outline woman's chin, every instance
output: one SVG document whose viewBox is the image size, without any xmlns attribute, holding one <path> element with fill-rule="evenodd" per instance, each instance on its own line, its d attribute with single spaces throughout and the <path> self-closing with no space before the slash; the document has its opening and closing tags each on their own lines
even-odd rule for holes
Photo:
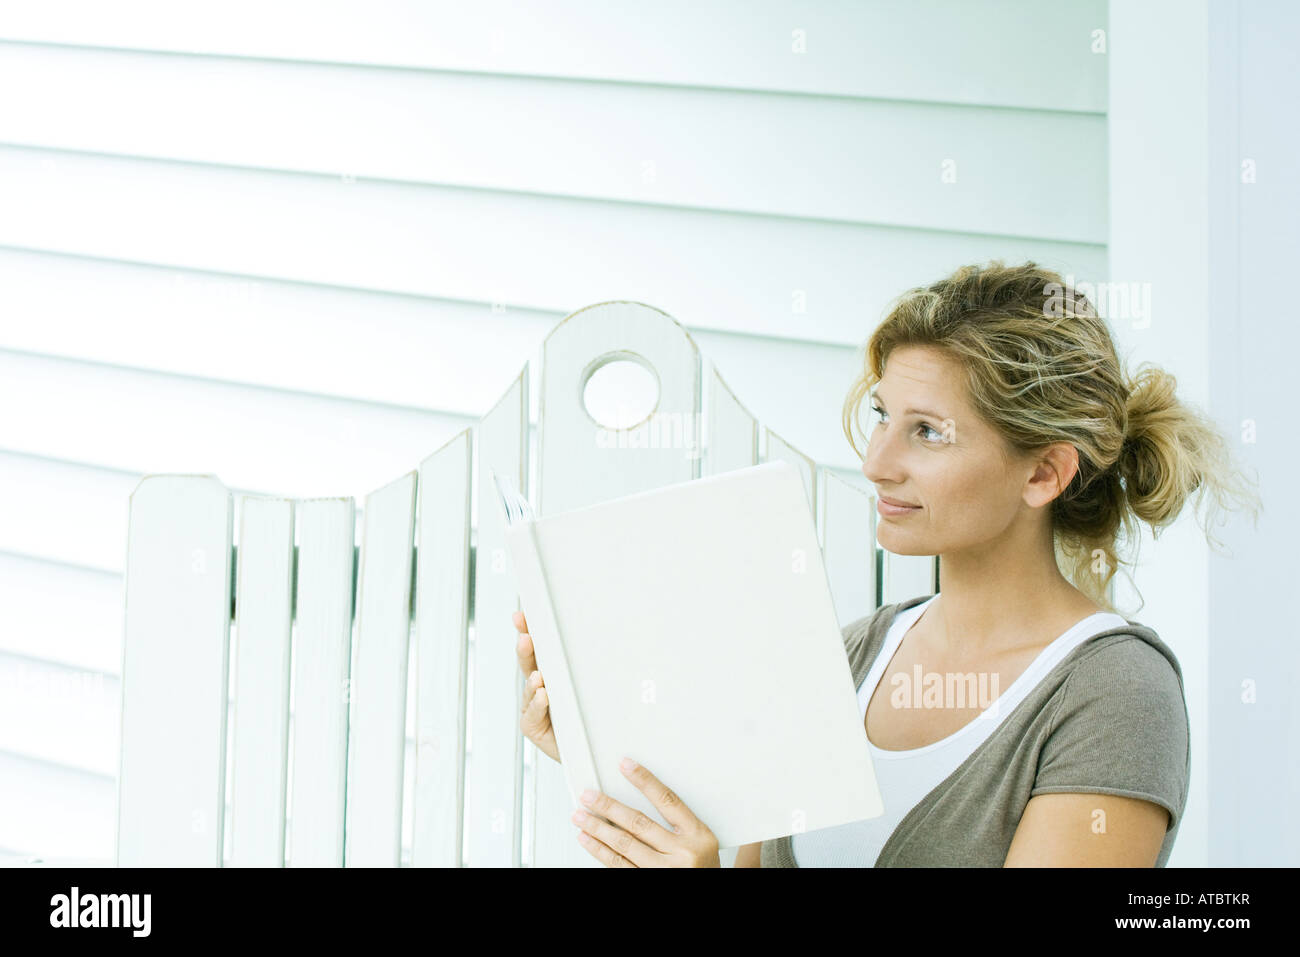
<svg viewBox="0 0 1300 957">
<path fill-rule="evenodd" d="M 882 525 L 878 528 L 876 537 L 877 543 L 882 549 L 896 555 L 905 556 L 917 555 L 922 556 L 935 555 L 933 551 L 928 549 L 925 544 L 911 539 L 906 534 L 898 534 Z"/>
</svg>

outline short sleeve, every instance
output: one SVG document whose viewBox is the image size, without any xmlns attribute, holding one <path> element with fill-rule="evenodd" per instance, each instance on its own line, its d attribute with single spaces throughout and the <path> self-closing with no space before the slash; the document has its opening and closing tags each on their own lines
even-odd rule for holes
<svg viewBox="0 0 1300 957">
<path fill-rule="evenodd" d="M 1172 662 L 1156 647 L 1136 637 L 1106 645 L 1080 661 L 1063 684 L 1057 710 L 1039 754 L 1038 767 L 1031 796 L 1043 793 L 1085 792 L 1113 794 L 1144 799 L 1164 807 L 1170 813 L 1169 830 L 1177 826 L 1186 801 L 1189 766 L 1189 723 L 1181 680 Z"/>
<path fill-rule="evenodd" d="M 860 683 L 871 663 L 867 656 L 873 631 L 879 628 L 882 617 L 891 621 L 896 610 L 896 604 L 882 606 L 842 627 L 842 639 L 849 667 L 855 678 L 855 687 Z"/>
<path fill-rule="evenodd" d="M 878 609 L 858 618 L 842 627 L 841 635 L 845 650 L 851 657 L 853 652 L 865 639 L 872 625 L 883 609 Z"/>
</svg>

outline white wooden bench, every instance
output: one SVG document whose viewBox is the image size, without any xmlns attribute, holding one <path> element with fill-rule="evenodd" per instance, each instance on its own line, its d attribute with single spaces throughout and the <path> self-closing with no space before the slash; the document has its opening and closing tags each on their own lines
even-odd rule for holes
<svg viewBox="0 0 1300 957">
<path fill-rule="evenodd" d="M 237 496 L 212 475 L 149 475 L 130 496 L 116 861 L 121 866 L 601 866 L 576 842 L 569 798 L 559 766 L 537 752 L 518 730 L 522 686 L 510 613 L 519 608 L 487 479 L 489 467 L 515 478 L 540 515 L 758 463 L 760 426 L 711 367 L 702 389 L 701 357 L 688 331 L 664 312 L 635 302 L 605 302 L 571 313 L 543 342 L 534 488 L 528 488 L 530 431 L 528 366 L 478 422 L 364 500 L 359 532 L 353 500 Z M 762 460 L 781 458 L 801 467 L 842 624 L 874 609 L 878 597 L 873 497 L 818 465 L 766 428 Z M 584 384 L 606 362 L 631 359 L 646 366 L 658 381 L 658 401 L 650 418 L 618 434 L 600 428 L 583 406 Z M 888 559 L 883 601 L 934 591 L 934 559 Z M 409 860 L 403 856 L 403 818 L 410 829 Z"/>
</svg>

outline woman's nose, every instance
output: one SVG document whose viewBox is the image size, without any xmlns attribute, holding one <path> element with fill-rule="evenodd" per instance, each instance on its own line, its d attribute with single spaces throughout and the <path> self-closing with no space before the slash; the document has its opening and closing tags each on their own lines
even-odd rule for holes
<svg viewBox="0 0 1300 957">
<path fill-rule="evenodd" d="M 877 425 L 870 437 L 861 470 L 866 479 L 874 484 L 897 484 L 899 476 L 895 474 L 897 465 L 895 452 L 888 428 Z"/>
</svg>

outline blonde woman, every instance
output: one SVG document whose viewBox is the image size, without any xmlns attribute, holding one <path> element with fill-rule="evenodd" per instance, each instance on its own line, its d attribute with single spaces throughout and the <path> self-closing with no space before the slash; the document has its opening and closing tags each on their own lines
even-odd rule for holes
<svg viewBox="0 0 1300 957">
<path fill-rule="evenodd" d="M 1115 573 L 1134 562 L 1139 518 L 1157 534 L 1175 520 L 1192 497 L 1216 509 L 1259 502 L 1232 464 L 1227 442 L 1206 416 L 1177 399 L 1175 378 L 1148 364 L 1131 379 L 1122 368 L 1106 322 L 1057 275 L 1033 263 L 1011 266 L 971 266 L 899 298 L 866 344 L 864 368 L 844 403 L 843 427 L 853 448 L 860 405 L 869 393 L 874 416 L 862 469 L 878 496 L 878 544 L 897 555 L 939 556 L 939 591 L 887 605 L 843 628 L 843 636 L 885 808 L 880 817 L 741 847 L 734 866 L 1165 866 L 1175 840 L 1187 797 L 1190 766 L 1189 724 L 1178 658 L 1153 629 L 1118 614 L 1106 596 Z M 646 769 L 637 769 L 644 792 L 664 810 L 671 832 L 601 794 L 581 827 L 588 851 L 609 866 L 717 866 L 713 833 Z M 529 677 L 520 729 L 546 753 L 559 760 L 523 615 L 517 614 L 520 666 Z"/>
</svg>

